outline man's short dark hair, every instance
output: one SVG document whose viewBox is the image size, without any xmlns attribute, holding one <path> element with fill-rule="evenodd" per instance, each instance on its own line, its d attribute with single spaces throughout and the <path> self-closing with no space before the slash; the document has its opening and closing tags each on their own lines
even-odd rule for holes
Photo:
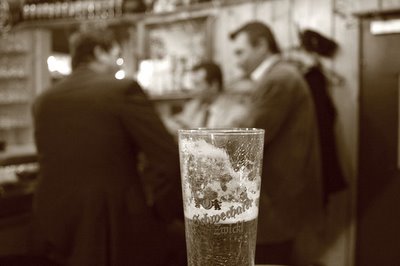
<svg viewBox="0 0 400 266">
<path fill-rule="evenodd" d="M 257 45 L 260 39 L 265 39 L 267 43 L 269 46 L 270 51 L 275 54 L 276 53 L 280 53 L 281 51 L 269 26 L 261 22 L 257 21 L 253 21 L 246 24 L 242 26 L 230 34 L 230 38 L 233 40 L 241 33 L 246 33 L 248 37 L 250 43 L 253 47 Z"/>
<path fill-rule="evenodd" d="M 106 51 L 109 51 L 113 45 L 117 42 L 113 31 L 105 27 L 94 27 L 90 27 L 82 28 L 72 34 L 69 39 L 69 46 L 71 57 L 71 61 L 72 69 L 74 69 L 79 65 L 88 63 L 94 60 L 94 51 L 95 47 L 99 47 Z"/>
<path fill-rule="evenodd" d="M 207 61 L 208 62 L 204 61 L 193 66 L 192 71 L 198 71 L 202 69 L 204 69 L 206 73 L 206 80 L 209 85 L 210 85 L 214 82 L 218 82 L 218 91 L 222 91 L 223 89 L 223 75 L 221 69 L 219 65 L 213 62 Z"/>
</svg>

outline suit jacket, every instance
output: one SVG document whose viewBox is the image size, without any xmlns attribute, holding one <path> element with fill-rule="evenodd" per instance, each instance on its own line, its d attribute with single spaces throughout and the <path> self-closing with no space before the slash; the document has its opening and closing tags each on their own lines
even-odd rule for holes
<svg viewBox="0 0 400 266">
<path fill-rule="evenodd" d="M 164 123 L 171 134 L 178 136 L 177 130 L 183 128 L 193 128 L 204 127 L 207 119 L 207 113 L 209 108 L 209 104 L 204 102 L 200 99 L 192 99 L 185 104 L 181 112 L 173 116 L 165 117 Z"/>
<path fill-rule="evenodd" d="M 168 248 L 177 248 L 184 241 L 183 231 L 175 240 L 169 233 L 170 225 L 175 218 L 182 219 L 181 193 L 179 175 L 178 147 L 163 126 L 154 109 L 137 83 L 132 80 L 117 80 L 111 75 L 99 75 L 82 66 L 71 75 L 48 90 L 37 98 L 33 107 L 35 130 L 35 139 L 39 156 L 40 168 L 40 180 L 35 197 L 35 229 L 38 245 L 50 256 L 69 265 L 99 266 L 106 265 L 167 265 Z M 152 180 L 140 178 L 138 171 L 138 152 L 144 152 L 153 174 Z M 150 207 L 145 196 L 146 187 L 150 188 L 153 203 Z"/>
<path fill-rule="evenodd" d="M 316 117 L 313 102 L 308 87 L 299 72 L 291 65 L 283 61 L 278 61 L 264 73 L 261 79 L 256 82 L 251 111 L 253 123 L 246 125 L 265 129 L 265 142 L 263 162 L 263 169 L 258 224 L 258 243 L 268 243 L 285 241 L 294 238 L 304 225 L 311 220 L 319 219 L 322 214 L 321 178 L 319 142 Z"/>
</svg>

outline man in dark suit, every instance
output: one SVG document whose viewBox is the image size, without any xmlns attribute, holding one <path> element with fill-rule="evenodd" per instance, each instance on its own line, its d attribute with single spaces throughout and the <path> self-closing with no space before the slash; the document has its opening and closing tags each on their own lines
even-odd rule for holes
<svg viewBox="0 0 400 266">
<path fill-rule="evenodd" d="M 305 225 L 320 219 L 322 212 L 322 206 L 319 140 L 316 119 L 313 102 L 308 88 L 300 73 L 290 64 L 280 59 L 280 50 L 270 29 L 267 25 L 257 21 L 246 24 L 235 31 L 230 35 L 234 45 L 234 51 L 240 67 L 253 83 L 253 98 L 250 115 L 243 125 L 265 129 L 265 141 L 262 184 L 259 209 L 256 263 L 286 264 L 290 265 L 295 263 L 293 256 L 293 246 L 296 237 Z"/>
<path fill-rule="evenodd" d="M 178 149 L 172 138 L 167 132 L 153 107 L 140 87 L 133 79 L 116 80 L 114 76 L 119 49 L 112 32 L 106 29 L 88 29 L 72 35 L 70 49 L 72 56 L 73 73 L 50 88 L 36 99 L 33 108 L 36 141 L 40 165 L 40 180 L 35 197 L 35 238 L 39 252 L 65 265 L 83 266 L 168 265 L 185 265 L 184 233 L 179 170 Z M 144 154 L 153 178 L 141 179 L 138 170 L 139 152 Z"/>
</svg>

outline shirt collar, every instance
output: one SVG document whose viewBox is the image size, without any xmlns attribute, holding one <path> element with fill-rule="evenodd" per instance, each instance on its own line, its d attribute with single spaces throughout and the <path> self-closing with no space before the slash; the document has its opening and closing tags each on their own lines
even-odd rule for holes
<svg viewBox="0 0 400 266">
<path fill-rule="evenodd" d="M 271 68 L 280 58 L 281 57 L 277 54 L 274 54 L 264 59 L 258 66 L 250 75 L 251 80 L 253 81 L 257 81 L 261 78 L 264 73 L 271 69 Z"/>
</svg>

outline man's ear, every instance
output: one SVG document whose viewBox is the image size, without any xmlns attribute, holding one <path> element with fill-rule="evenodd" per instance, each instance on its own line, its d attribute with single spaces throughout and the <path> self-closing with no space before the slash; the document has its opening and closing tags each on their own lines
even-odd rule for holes
<svg viewBox="0 0 400 266">
<path fill-rule="evenodd" d="M 214 80 L 210 85 L 210 92 L 219 93 L 220 91 L 219 84 L 220 83 Z"/>
<path fill-rule="evenodd" d="M 269 45 L 266 39 L 262 38 L 258 38 L 255 44 L 255 48 L 260 49 L 258 50 L 263 50 L 267 51 L 271 50 L 269 48 Z"/>
<path fill-rule="evenodd" d="M 97 46 L 94 49 L 94 55 L 97 60 L 97 61 L 102 62 L 102 63 L 107 61 L 107 54 L 101 47 Z"/>
</svg>

